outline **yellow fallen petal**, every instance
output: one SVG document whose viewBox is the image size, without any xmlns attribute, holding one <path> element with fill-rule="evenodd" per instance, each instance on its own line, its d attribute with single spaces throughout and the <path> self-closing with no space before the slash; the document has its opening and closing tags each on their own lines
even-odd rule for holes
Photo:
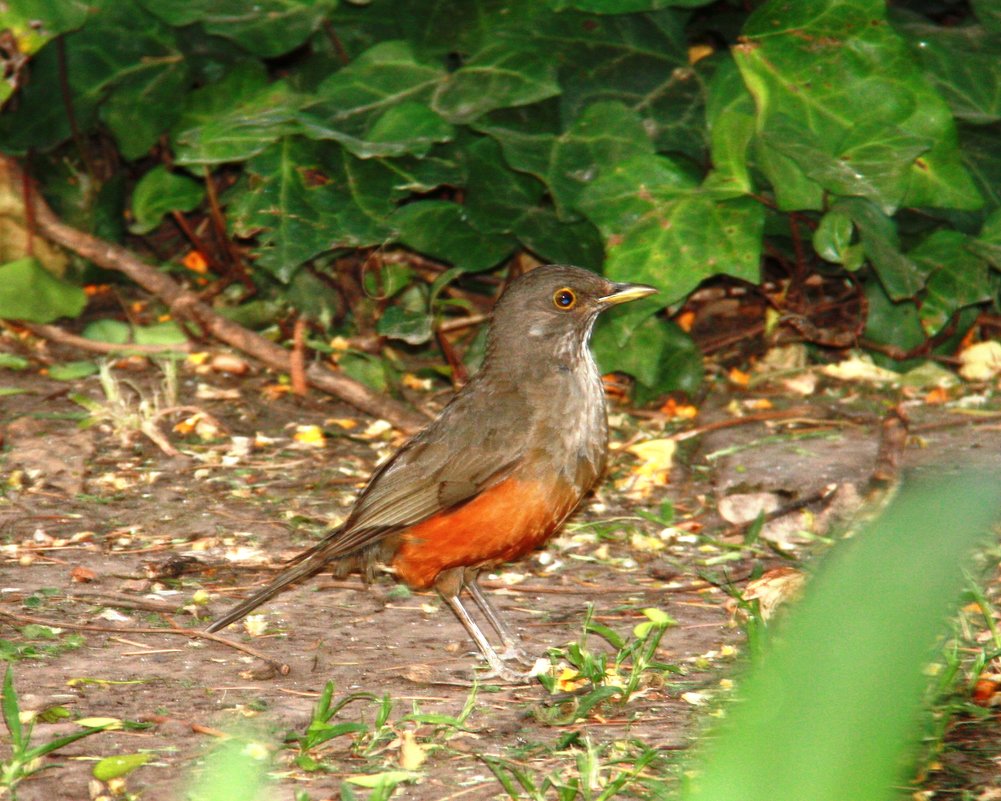
<svg viewBox="0 0 1001 801">
<path fill-rule="evenodd" d="M 325 447 L 325 438 L 322 430 L 319 426 L 311 425 L 297 426 L 293 440 L 307 446 L 320 448 Z"/>
</svg>

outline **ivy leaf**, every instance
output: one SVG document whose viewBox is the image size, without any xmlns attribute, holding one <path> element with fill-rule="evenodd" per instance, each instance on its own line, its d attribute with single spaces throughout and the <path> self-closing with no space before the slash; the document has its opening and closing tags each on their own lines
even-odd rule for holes
<svg viewBox="0 0 1001 801">
<path fill-rule="evenodd" d="M 143 176 L 133 189 L 132 204 L 132 211 L 135 222 L 129 227 L 132 232 L 138 234 L 145 234 L 156 228 L 164 216 L 174 211 L 190 211 L 200 204 L 204 196 L 204 188 L 201 183 L 190 177 L 181 173 L 171 172 L 163 165 L 158 165 Z"/>
<path fill-rule="evenodd" d="M 0 319 L 17 320 L 38 323 L 48 323 L 61 317 L 77 317 L 86 306 L 87 297 L 81 288 L 54 275 L 47 270 L 34 258 L 22 258 L 0 266 Z"/>
<path fill-rule="evenodd" d="M 15 47 L 14 52 L 30 57 L 56 36 L 76 29 L 85 23 L 88 15 L 88 3 L 83 0 L 19 0 L 18 4 L 6 3 L 0 6 L 0 30 L 10 31 Z M 0 103 L 4 100 L 12 89 L 10 84 L 0 84 Z"/>
<path fill-rule="evenodd" d="M 620 104 L 642 119 L 647 135 L 660 151 L 678 152 L 701 161 L 705 152 L 704 102 L 705 88 L 701 70 L 689 63 L 685 13 L 671 8 L 644 13 L 599 16 L 569 11 L 558 14 L 542 14 L 521 26 L 510 36 L 520 43 L 530 39 L 540 56 L 559 65 L 560 113 L 563 120 L 576 119 L 597 102 L 614 102 Z"/>
<path fill-rule="evenodd" d="M 396 211 L 388 222 L 397 231 L 399 241 L 415 250 L 435 258 L 446 261 L 466 271 L 481 271 L 495 266 L 512 252 L 515 243 L 510 237 L 496 234 L 486 234 L 474 228 L 462 207 L 455 203 L 444 201 L 426 200 L 407 204 Z"/>
<path fill-rule="evenodd" d="M 451 139 L 451 129 L 427 108 L 428 100 L 445 75 L 441 67 L 428 65 L 417 60 L 410 45 L 402 40 L 378 43 L 317 86 L 314 98 L 300 116 L 306 135 L 316 139 L 333 139 L 352 149 L 361 157 L 376 155 L 398 155 L 404 152 L 420 152 L 423 142 L 417 149 L 407 136 L 401 139 L 407 120 L 417 121 L 417 141 L 431 142 Z M 399 140 L 404 144 L 395 152 L 388 145 Z M 365 150 L 363 143 L 371 143 L 371 150 Z M 424 106 L 422 114 L 415 109 Z"/>
<path fill-rule="evenodd" d="M 860 194 L 846 189 L 845 178 L 853 173 L 869 197 L 888 212 L 901 205 L 961 208 L 977 208 L 983 202 L 959 160 L 954 124 L 946 104 L 928 84 L 903 41 L 886 22 L 884 3 L 862 0 L 851 3 L 852 13 L 832 14 L 828 2 L 798 3 L 794 8 L 778 0 L 770 0 L 750 15 L 743 31 L 748 41 L 734 48 L 734 56 L 758 109 L 758 131 L 770 149 L 780 152 L 804 142 L 813 154 L 799 153 L 798 169 L 821 187 L 836 194 Z M 760 165 L 775 187 L 789 177 L 767 160 Z M 846 161 L 852 173 L 832 169 L 838 161 Z M 827 167 L 808 171 L 803 168 L 805 161 Z M 915 157 L 915 149 L 927 146 L 927 151 Z"/>
<path fill-rule="evenodd" d="M 252 5 L 240 0 L 138 0 L 147 10 L 173 26 L 180 27 L 199 23 L 207 33 L 233 40 L 252 54 L 266 58 L 272 58 L 285 54 L 304 43 L 337 4 L 336 0 L 256 0 Z"/>
<path fill-rule="evenodd" d="M 392 210 L 392 175 L 382 170 L 377 174 L 343 151 L 295 137 L 288 137 L 247 162 L 248 179 L 230 195 L 231 224 L 238 235 L 247 237 L 257 235 L 258 264 L 286 284 L 303 263 L 321 253 L 337 247 L 358 247 L 378 244 L 389 234 L 387 220 Z M 356 170 L 364 173 L 361 181 L 353 174 Z"/>
<path fill-rule="evenodd" d="M 713 170 L 706 182 L 721 194 L 729 192 L 734 196 L 749 193 L 753 185 L 748 164 L 749 146 L 755 133 L 755 118 L 753 98 L 744 85 L 733 59 L 729 56 L 717 68 L 709 84 L 706 105 L 707 124 L 710 136 L 710 152 Z"/>
<path fill-rule="evenodd" d="M 988 281 L 988 264 L 970 249 L 971 238 L 958 231 L 941 229 L 934 232 L 908 253 L 909 258 L 927 273 L 928 277 L 920 312 L 922 325 L 929 334 L 935 334 L 943 328 L 953 313 L 966 306 L 991 300 L 991 291 Z"/>
<path fill-rule="evenodd" d="M 956 117 L 978 125 L 989 124 L 1001 120 L 1001 59 L 997 58 L 1001 50 L 1001 31 L 990 32 L 980 25 L 949 26 L 935 25 L 902 15 L 895 27 L 908 39 L 912 50 L 937 90 L 948 103 Z"/>
<path fill-rule="evenodd" d="M 174 31 L 140 8 L 127 4 L 112 3 L 101 6 L 82 28 L 64 35 L 66 61 L 65 80 L 73 108 L 73 119 L 79 130 L 86 130 L 102 119 L 115 136 L 126 159 L 142 157 L 160 134 L 169 128 L 178 117 L 189 77 L 188 66 L 176 40 Z M 0 116 L 0 136 L 6 152 L 47 149 L 71 137 L 70 119 L 63 102 L 57 101 L 61 79 L 57 48 L 45 47 L 31 62 L 31 79 L 20 92 L 17 112 Z M 57 25 L 75 27 L 77 4 L 69 2 Z M 121 113 L 127 106 L 128 120 Z M 143 114 L 134 112 L 141 105 Z"/>
<path fill-rule="evenodd" d="M 299 131 L 301 127 L 296 115 L 304 100 L 283 81 L 270 82 L 262 65 L 257 62 L 245 62 L 233 69 L 222 79 L 192 93 L 181 116 L 174 128 L 173 139 L 177 163 L 187 165 L 206 165 L 245 161 L 254 157 L 285 136 Z"/>
<path fill-rule="evenodd" d="M 872 203 L 861 199 L 843 199 L 832 205 L 832 211 L 843 213 L 850 217 L 859 232 L 864 251 L 890 298 L 896 301 L 915 297 L 924 286 L 925 276 L 915 263 L 901 251 L 895 223 Z"/>
<path fill-rule="evenodd" d="M 701 353 L 690 337 L 674 324 L 649 315 L 638 326 L 631 326 L 622 319 L 622 315 L 604 315 L 599 321 L 592 339 L 592 347 L 601 370 L 605 372 L 613 370 L 628 373 L 636 379 L 635 401 L 644 404 L 665 393 L 677 390 L 693 393 L 703 380 L 704 369 Z"/>
<path fill-rule="evenodd" d="M 501 143 L 506 161 L 514 168 L 536 176 L 546 184 L 556 204 L 558 214 L 564 219 L 572 217 L 579 197 L 585 186 L 598 177 L 604 169 L 634 155 L 653 154 L 653 148 L 639 116 L 618 102 L 601 102 L 589 107 L 564 134 L 557 136 L 524 132 L 513 128 L 484 124 L 481 129 Z"/>
<path fill-rule="evenodd" d="M 559 94 L 560 87 L 556 80 L 556 67 L 552 59 L 504 42 L 489 45 L 471 57 L 468 62 L 439 85 L 432 99 L 433 108 L 452 123 L 466 124 L 495 109 L 530 104 Z"/>
</svg>

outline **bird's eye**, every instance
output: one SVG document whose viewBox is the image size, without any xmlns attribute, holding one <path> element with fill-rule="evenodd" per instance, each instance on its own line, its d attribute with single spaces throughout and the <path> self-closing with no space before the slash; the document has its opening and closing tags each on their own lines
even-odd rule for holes
<svg viewBox="0 0 1001 801">
<path fill-rule="evenodd" d="M 556 307 L 561 310 L 571 310 L 576 304 L 577 298 L 574 292 L 568 288 L 562 288 L 555 291 L 553 297 L 553 302 Z"/>
</svg>

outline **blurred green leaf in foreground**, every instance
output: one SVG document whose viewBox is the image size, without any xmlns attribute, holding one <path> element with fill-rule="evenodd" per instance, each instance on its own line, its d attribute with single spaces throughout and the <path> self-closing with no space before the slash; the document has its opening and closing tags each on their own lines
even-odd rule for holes
<svg viewBox="0 0 1001 801">
<path fill-rule="evenodd" d="M 743 683 L 740 702 L 729 708 L 725 722 L 706 745 L 699 771 L 683 797 L 686 801 L 804 801 L 874 801 L 902 796 L 899 788 L 912 771 L 926 675 L 923 670 L 963 587 L 965 563 L 1001 513 L 1001 485 L 986 473 L 968 473 L 955 477 L 924 478 L 907 483 L 882 517 L 855 538 L 834 549 L 808 585 L 803 600 L 776 629 L 765 653 Z"/>
</svg>

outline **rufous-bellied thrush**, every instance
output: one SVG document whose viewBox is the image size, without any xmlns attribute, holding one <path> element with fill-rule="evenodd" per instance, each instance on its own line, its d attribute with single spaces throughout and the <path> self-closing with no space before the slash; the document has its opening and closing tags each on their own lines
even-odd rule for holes
<svg viewBox="0 0 1001 801">
<path fill-rule="evenodd" d="M 570 266 L 542 265 L 512 282 L 495 306 L 483 366 L 428 426 L 406 443 L 370 477 L 345 522 L 291 562 L 270 584 L 214 621 L 208 630 L 217 632 L 290 585 L 329 566 L 339 574 L 385 564 L 411 589 L 435 588 L 473 638 L 491 668 L 490 674 L 510 681 L 524 677 L 506 666 L 505 659 L 527 660 L 517 641 L 477 584 L 479 571 L 518 558 L 542 545 L 559 528 L 601 476 L 606 459 L 608 433 L 604 390 L 587 342 L 598 314 L 611 306 L 656 292 L 651 286 L 611 282 L 591 272 Z M 464 588 L 500 637 L 505 650 L 498 654 L 459 597 Z"/>
</svg>

